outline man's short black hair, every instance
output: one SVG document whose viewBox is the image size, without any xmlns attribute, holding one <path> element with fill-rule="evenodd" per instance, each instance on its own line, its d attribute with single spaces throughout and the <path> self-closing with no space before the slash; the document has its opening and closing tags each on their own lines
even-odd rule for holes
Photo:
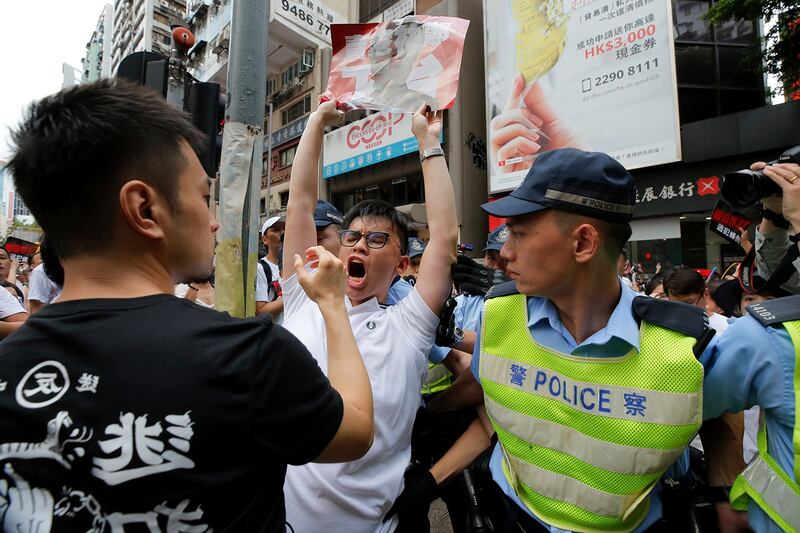
<svg viewBox="0 0 800 533">
<path fill-rule="evenodd" d="M 620 255 L 624 255 L 627 260 L 627 253 L 624 248 L 624 246 L 630 238 L 632 234 L 632 228 L 628 222 L 621 222 L 601 220 L 593 217 L 589 217 L 564 211 L 557 211 L 559 223 L 563 231 L 570 231 L 577 225 L 583 223 L 589 223 L 594 226 L 603 239 L 604 243 L 602 249 L 606 256 L 615 263 Z"/>
<path fill-rule="evenodd" d="M 118 195 L 121 185 L 137 178 L 151 185 L 164 194 L 172 206 L 177 195 L 177 177 L 187 163 L 181 149 L 181 142 L 186 142 L 197 154 L 203 150 L 203 135 L 193 126 L 189 116 L 170 105 L 158 93 L 126 81 L 105 79 L 95 82 L 66 89 L 31 104 L 21 124 L 12 134 L 15 152 L 8 166 L 14 178 L 17 191 L 58 250 L 62 258 L 107 247 L 113 242 L 113 229 L 119 216 Z"/>
<path fill-rule="evenodd" d="M 409 229 L 409 225 L 407 217 L 393 206 L 387 202 L 382 200 L 364 200 L 351 208 L 345 215 L 342 227 L 348 229 L 354 220 L 358 218 L 374 218 L 387 220 L 395 230 L 395 236 L 399 241 L 400 249 L 402 255 L 406 255 Z"/>
<path fill-rule="evenodd" d="M 694 270 L 687 268 L 683 268 L 674 271 L 668 275 L 664 281 L 664 290 L 667 296 L 682 296 L 698 294 L 703 294 L 705 289 L 705 283 L 702 275 Z"/>
<path fill-rule="evenodd" d="M 43 236 L 39 246 L 43 264 L 43 268 L 47 277 L 59 286 L 63 286 L 64 282 L 64 271 L 60 261 L 59 255 L 52 242 L 47 236 Z"/>
</svg>

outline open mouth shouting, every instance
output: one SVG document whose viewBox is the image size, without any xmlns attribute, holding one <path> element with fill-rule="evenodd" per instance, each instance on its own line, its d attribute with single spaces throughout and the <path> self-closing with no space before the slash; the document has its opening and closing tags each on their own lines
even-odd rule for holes
<svg viewBox="0 0 800 533">
<path fill-rule="evenodd" d="M 352 254 L 347 261 L 347 284 L 349 288 L 360 289 L 365 285 L 367 272 L 365 263 L 362 259 Z"/>
</svg>

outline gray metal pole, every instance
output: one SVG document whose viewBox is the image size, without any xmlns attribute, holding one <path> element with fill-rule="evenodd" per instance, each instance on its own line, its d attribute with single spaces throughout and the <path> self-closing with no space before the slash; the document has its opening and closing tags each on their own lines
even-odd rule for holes
<svg viewBox="0 0 800 533">
<path fill-rule="evenodd" d="M 234 0 L 228 65 L 227 96 L 220 175 L 220 237 L 217 252 L 217 282 L 215 294 L 215 307 L 240 317 L 255 315 L 255 270 L 257 266 L 259 209 L 262 163 L 266 90 L 269 0 Z"/>
<path fill-rule="evenodd" d="M 268 140 L 267 171 L 266 197 L 265 206 L 265 210 L 266 218 L 270 218 L 271 214 L 270 211 L 271 189 L 271 177 L 272 165 L 271 161 L 272 153 L 272 144 L 271 139 L 272 125 L 273 105 L 271 101 L 268 103 L 267 130 L 264 137 Z"/>
</svg>

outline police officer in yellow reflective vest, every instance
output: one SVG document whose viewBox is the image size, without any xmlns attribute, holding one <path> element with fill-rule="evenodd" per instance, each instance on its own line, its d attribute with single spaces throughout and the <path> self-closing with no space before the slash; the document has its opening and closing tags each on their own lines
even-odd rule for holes
<svg viewBox="0 0 800 533">
<path fill-rule="evenodd" d="M 734 483 L 729 495 L 736 509 L 748 510 L 749 525 L 757 532 L 774 531 L 800 531 L 800 488 L 798 484 L 800 464 L 800 430 L 795 419 L 800 381 L 797 372 L 800 355 L 800 294 L 751 305 L 747 309 L 747 315 L 730 326 L 718 343 L 716 356 L 707 376 L 708 384 L 720 393 L 706 396 L 707 410 L 711 413 L 742 409 L 757 405 L 761 406 L 761 417 L 758 438 L 758 454 Z"/>
<path fill-rule="evenodd" d="M 685 450 L 700 426 L 703 415 L 703 362 L 711 355 L 713 340 L 703 311 L 691 306 L 639 296 L 620 282 L 615 265 L 620 250 L 631 235 L 630 225 L 636 198 L 633 178 L 620 163 L 605 154 L 563 148 L 540 155 L 520 186 L 507 197 L 481 206 L 490 214 L 508 219 L 509 236 L 501 251 L 511 283 L 494 287 L 487 296 L 471 372 L 482 387 L 488 423 L 498 439 L 490 460 L 492 478 L 502 492 L 508 523 L 495 525 L 496 530 L 553 531 L 644 531 L 662 516 L 659 479 L 669 468 L 686 470 Z M 471 428 L 430 471 L 439 484 L 472 460 L 480 436 Z M 451 396 L 452 407 L 458 407 L 458 399 Z"/>
<path fill-rule="evenodd" d="M 708 415 L 715 416 L 725 411 L 737 411 L 756 405 L 760 406 L 760 429 L 758 435 L 758 453 L 732 487 L 730 497 L 735 508 L 748 510 L 749 526 L 757 532 L 800 531 L 800 425 L 797 420 L 800 403 L 800 295 L 795 295 L 750 305 L 745 316 L 730 326 L 721 337 L 708 367 L 706 386 L 715 393 L 706 395 L 704 409 Z M 791 234 L 788 252 L 797 258 L 800 227 L 800 166 L 788 163 L 767 166 L 763 173 L 782 189 L 782 210 Z M 800 270 L 800 259 L 793 259 L 794 270 Z"/>
</svg>

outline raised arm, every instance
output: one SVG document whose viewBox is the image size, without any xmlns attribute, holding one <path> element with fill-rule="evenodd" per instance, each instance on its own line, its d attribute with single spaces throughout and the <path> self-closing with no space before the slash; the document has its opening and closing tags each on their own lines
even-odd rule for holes
<svg viewBox="0 0 800 533">
<path fill-rule="evenodd" d="M 296 255 L 303 257 L 308 248 L 317 245 L 316 232 L 313 216 L 318 194 L 318 169 L 325 127 L 343 121 L 344 112 L 337 111 L 335 101 L 328 101 L 321 104 L 310 116 L 297 149 L 291 173 L 284 239 L 284 257 L 290 259 L 284 262 L 283 278 L 291 277 L 296 270 L 291 259 Z"/>
<path fill-rule="evenodd" d="M 328 377 L 332 387 L 340 394 L 343 402 L 343 417 L 335 436 L 314 462 L 342 462 L 358 459 L 368 452 L 372 444 L 374 432 L 373 406 L 371 384 L 353 334 L 345 305 L 345 281 L 344 266 L 340 260 L 321 246 L 311 248 L 301 256 L 295 254 L 293 261 L 299 282 L 310 299 L 317 303 L 325 323 L 328 359 Z M 317 263 L 317 270 L 313 274 L 306 271 L 302 257 Z"/>
<path fill-rule="evenodd" d="M 452 283 L 450 272 L 451 265 L 456 261 L 456 251 L 458 236 L 458 227 L 454 193 L 448 169 L 444 156 L 426 158 L 422 163 L 427 216 L 430 239 L 423 254 L 417 278 L 416 289 L 429 308 L 438 315 L 451 292 Z M 440 147 L 440 139 L 442 128 L 442 113 L 427 112 L 424 104 L 413 116 L 412 130 L 419 143 L 420 151 Z"/>
</svg>

